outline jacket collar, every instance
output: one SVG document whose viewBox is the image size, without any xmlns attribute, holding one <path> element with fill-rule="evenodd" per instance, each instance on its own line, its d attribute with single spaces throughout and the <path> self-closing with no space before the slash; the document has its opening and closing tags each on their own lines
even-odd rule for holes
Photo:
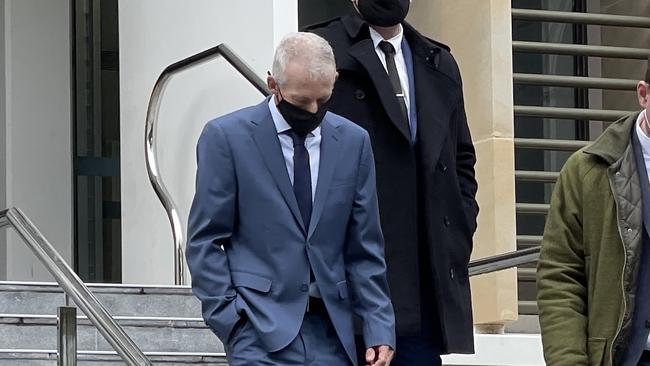
<svg viewBox="0 0 650 366">
<path fill-rule="evenodd" d="M 635 112 L 624 117 L 617 121 L 606 129 L 604 133 L 584 150 L 585 153 L 598 156 L 604 160 L 610 165 L 621 159 L 629 145 L 632 131 L 639 116 L 639 112 Z"/>
<path fill-rule="evenodd" d="M 355 39 L 362 35 L 369 37 L 369 27 L 367 23 L 361 19 L 361 17 L 356 13 L 341 17 L 341 20 L 350 38 Z"/>
<path fill-rule="evenodd" d="M 448 48 L 430 41 L 419 33 L 413 26 L 406 22 L 402 22 L 405 38 L 409 43 L 414 53 L 423 55 L 424 56 L 437 55 L 443 48 L 449 51 Z M 356 12 L 342 17 L 341 20 L 350 38 L 358 42 L 362 38 L 370 38 L 369 26 Z"/>
</svg>

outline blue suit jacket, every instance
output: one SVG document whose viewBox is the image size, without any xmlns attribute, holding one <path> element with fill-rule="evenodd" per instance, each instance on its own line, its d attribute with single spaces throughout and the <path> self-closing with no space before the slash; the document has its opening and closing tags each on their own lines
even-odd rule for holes
<svg viewBox="0 0 650 366">
<path fill-rule="evenodd" d="M 198 142 L 196 191 L 189 218 L 188 228 L 187 261 L 192 277 L 193 292 L 202 302 L 203 318 L 224 343 L 228 342 L 233 327 L 244 313 L 258 333 L 261 341 L 271 353 L 285 347 L 298 335 L 307 306 L 311 264 L 316 281 L 336 331 L 352 362 L 356 364 L 353 323 L 354 313 L 361 318 L 366 346 L 387 345 L 395 348 L 394 315 L 388 292 L 383 246 L 376 195 L 374 161 L 368 133 L 353 123 L 332 113 L 327 113 L 321 125 L 322 136 L 320 166 L 309 231 L 305 231 L 267 101 L 213 120 L 206 125 Z"/>
</svg>

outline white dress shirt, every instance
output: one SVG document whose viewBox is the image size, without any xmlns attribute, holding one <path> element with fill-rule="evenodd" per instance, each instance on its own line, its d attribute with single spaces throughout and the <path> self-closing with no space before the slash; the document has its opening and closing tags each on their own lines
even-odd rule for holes
<svg viewBox="0 0 650 366">
<path fill-rule="evenodd" d="M 641 112 L 637 120 L 636 127 L 637 137 L 642 149 L 644 159 L 649 181 L 650 181 L 650 137 L 645 133 L 641 127 L 641 124 L 648 123 L 646 114 L 645 110 Z M 645 349 L 650 351 L 650 335 L 646 341 Z"/>
<path fill-rule="evenodd" d="M 395 50 L 395 62 L 405 99 L 409 120 L 410 122 L 410 88 L 407 68 L 402 49 L 403 33 L 403 28 L 400 24 L 400 31 L 396 36 L 390 39 L 386 40 L 375 30 L 370 26 L 370 35 L 375 47 L 375 50 L 385 70 L 387 70 L 386 57 L 385 53 L 379 48 L 379 43 L 382 41 L 386 41 L 392 44 Z"/>
<path fill-rule="evenodd" d="M 294 178 L 294 164 L 293 159 L 294 151 L 292 137 L 285 133 L 291 128 L 277 108 L 274 96 L 269 101 L 269 107 L 277 132 L 291 184 L 293 184 Z M 321 127 L 319 126 L 306 137 L 305 143 L 309 156 L 311 177 L 312 201 L 313 202 L 315 195 L 318 178 L 320 157 L 321 137 Z"/>
<path fill-rule="evenodd" d="M 271 97 L 269 101 L 269 107 L 276 130 L 277 134 L 282 150 L 288 174 L 292 185 L 294 181 L 294 164 L 293 159 L 294 153 L 293 142 L 292 137 L 285 133 L 292 128 L 279 111 L 275 102 L 275 97 Z M 305 140 L 305 145 L 309 155 L 311 177 L 312 203 L 314 200 L 318 179 L 320 158 L 321 142 L 321 128 L 320 126 L 308 134 Z M 315 282 L 311 282 L 309 288 L 309 296 L 320 298 L 320 292 Z"/>
</svg>

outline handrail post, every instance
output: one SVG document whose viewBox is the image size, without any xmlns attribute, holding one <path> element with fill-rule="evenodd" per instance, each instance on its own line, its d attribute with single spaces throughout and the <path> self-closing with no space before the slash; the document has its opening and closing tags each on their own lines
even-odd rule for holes
<svg viewBox="0 0 650 366">
<path fill-rule="evenodd" d="M 77 366 L 77 360 L 76 354 L 77 350 L 77 334 L 76 307 L 63 306 L 58 308 L 57 319 L 57 333 L 58 337 L 57 342 L 57 352 L 58 366 Z"/>
</svg>

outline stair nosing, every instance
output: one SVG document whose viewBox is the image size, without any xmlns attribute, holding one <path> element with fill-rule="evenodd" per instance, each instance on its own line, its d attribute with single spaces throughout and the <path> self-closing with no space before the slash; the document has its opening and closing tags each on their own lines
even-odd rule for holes
<svg viewBox="0 0 650 366">
<path fill-rule="evenodd" d="M 143 351 L 144 354 L 148 356 L 186 356 L 190 357 L 192 356 L 215 357 L 225 357 L 226 354 L 222 352 L 221 353 L 199 352 L 167 352 L 147 351 Z M 0 354 L 15 353 L 31 353 L 56 354 L 58 350 L 36 349 L 0 349 Z M 103 351 L 81 350 L 76 351 L 78 354 L 95 355 L 117 355 L 116 351 Z"/>
<path fill-rule="evenodd" d="M 182 322 L 180 321 L 195 322 L 204 322 L 203 318 L 197 317 L 157 317 L 135 316 L 112 316 L 112 318 L 118 321 L 175 321 Z M 57 315 L 53 314 L 22 314 L 8 313 L 6 314 L 0 314 L 0 319 L 5 318 L 34 319 L 57 319 Z M 77 320 L 88 320 L 88 317 L 84 315 L 77 315 Z"/>
</svg>

